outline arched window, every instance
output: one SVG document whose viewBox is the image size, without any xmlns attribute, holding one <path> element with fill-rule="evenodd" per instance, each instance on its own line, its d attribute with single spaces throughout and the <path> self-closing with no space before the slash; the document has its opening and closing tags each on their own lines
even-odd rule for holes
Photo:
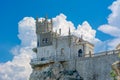
<svg viewBox="0 0 120 80">
<path fill-rule="evenodd" d="M 64 55 L 64 48 L 61 48 L 61 55 Z"/>
<path fill-rule="evenodd" d="M 48 38 L 43 38 L 42 41 L 43 45 L 44 44 L 48 43 Z"/>
<path fill-rule="evenodd" d="M 42 41 L 43 45 L 45 43 L 45 39 L 43 37 Z"/>
<path fill-rule="evenodd" d="M 45 42 L 48 43 L 48 38 L 45 38 Z"/>
<path fill-rule="evenodd" d="M 78 52 L 78 57 L 82 57 L 82 49 L 79 49 Z"/>
<path fill-rule="evenodd" d="M 90 58 L 92 55 L 90 50 L 89 53 Z"/>
<path fill-rule="evenodd" d="M 37 45 L 39 48 L 39 41 L 37 41 Z"/>
</svg>

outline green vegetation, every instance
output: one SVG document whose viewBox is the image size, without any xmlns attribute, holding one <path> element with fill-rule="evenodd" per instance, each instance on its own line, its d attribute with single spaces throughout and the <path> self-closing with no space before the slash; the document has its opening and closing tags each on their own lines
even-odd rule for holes
<svg viewBox="0 0 120 80">
<path fill-rule="evenodd" d="M 113 69 L 110 73 L 110 74 L 113 79 L 114 80 L 118 80 L 116 78 L 117 76 L 114 71 Z"/>
</svg>

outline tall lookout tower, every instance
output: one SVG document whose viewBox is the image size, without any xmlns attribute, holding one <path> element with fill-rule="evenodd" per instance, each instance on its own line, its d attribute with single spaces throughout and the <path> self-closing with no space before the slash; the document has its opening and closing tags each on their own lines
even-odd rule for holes
<svg viewBox="0 0 120 80">
<path fill-rule="evenodd" d="M 71 35 L 70 27 L 68 33 L 70 35 L 66 36 L 61 36 L 61 29 L 59 29 L 59 33 L 57 33 L 58 31 L 53 32 L 53 23 L 52 19 L 50 20 L 46 17 L 40 20 L 37 17 L 36 20 L 36 27 L 37 43 L 37 47 L 32 50 L 36 53 L 36 57 L 37 56 L 34 60 L 33 58 L 30 63 L 33 70 L 33 71 L 30 76 L 30 80 L 74 80 L 72 79 L 79 80 L 83 80 L 76 68 L 77 64 L 76 63 L 77 59 L 82 59 L 86 57 L 93 57 L 94 45 L 86 41 L 85 41 L 81 38 L 75 37 L 77 36 Z"/>
</svg>

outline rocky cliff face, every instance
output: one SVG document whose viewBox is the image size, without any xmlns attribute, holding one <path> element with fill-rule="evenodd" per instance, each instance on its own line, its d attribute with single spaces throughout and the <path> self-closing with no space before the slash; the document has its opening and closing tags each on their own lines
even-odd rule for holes
<svg viewBox="0 0 120 80">
<path fill-rule="evenodd" d="M 80 76 L 78 72 L 75 70 L 68 70 L 64 68 L 64 65 L 59 62 L 51 64 L 49 64 L 49 65 L 42 68 L 36 69 L 34 69 L 31 75 L 29 80 L 83 80 Z"/>
</svg>

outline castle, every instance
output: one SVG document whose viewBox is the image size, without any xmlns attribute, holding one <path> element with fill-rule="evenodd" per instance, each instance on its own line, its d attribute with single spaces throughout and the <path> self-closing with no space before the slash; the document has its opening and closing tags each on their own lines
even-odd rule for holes
<svg viewBox="0 0 120 80">
<path fill-rule="evenodd" d="M 53 31 L 53 23 L 52 19 L 50 20 L 47 19 L 47 16 L 46 18 L 41 20 L 36 19 L 36 25 L 37 43 L 37 47 L 32 50 L 36 53 L 37 58 L 33 59 L 32 59 L 30 63 L 33 70 L 33 71 L 30 76 L 30 80 L 112 80 L 110 76 L 111 66 L 111 64 L 115 61 L 119 59 L 118 57 L 118 53 L 120 53 L 120 46 L 118 45 L 116 50 L 103 52 L 99 54 L 94 54 L 94 45 L 89 42 L 82 39 L 82 38 L 83 37 L 79 38 L 73 35 L 71 35 L 71 32 L 69 28 L 68 36 L 61 36 L 61 29 L 59 29 L 59 33 Z"/>
</svg>

